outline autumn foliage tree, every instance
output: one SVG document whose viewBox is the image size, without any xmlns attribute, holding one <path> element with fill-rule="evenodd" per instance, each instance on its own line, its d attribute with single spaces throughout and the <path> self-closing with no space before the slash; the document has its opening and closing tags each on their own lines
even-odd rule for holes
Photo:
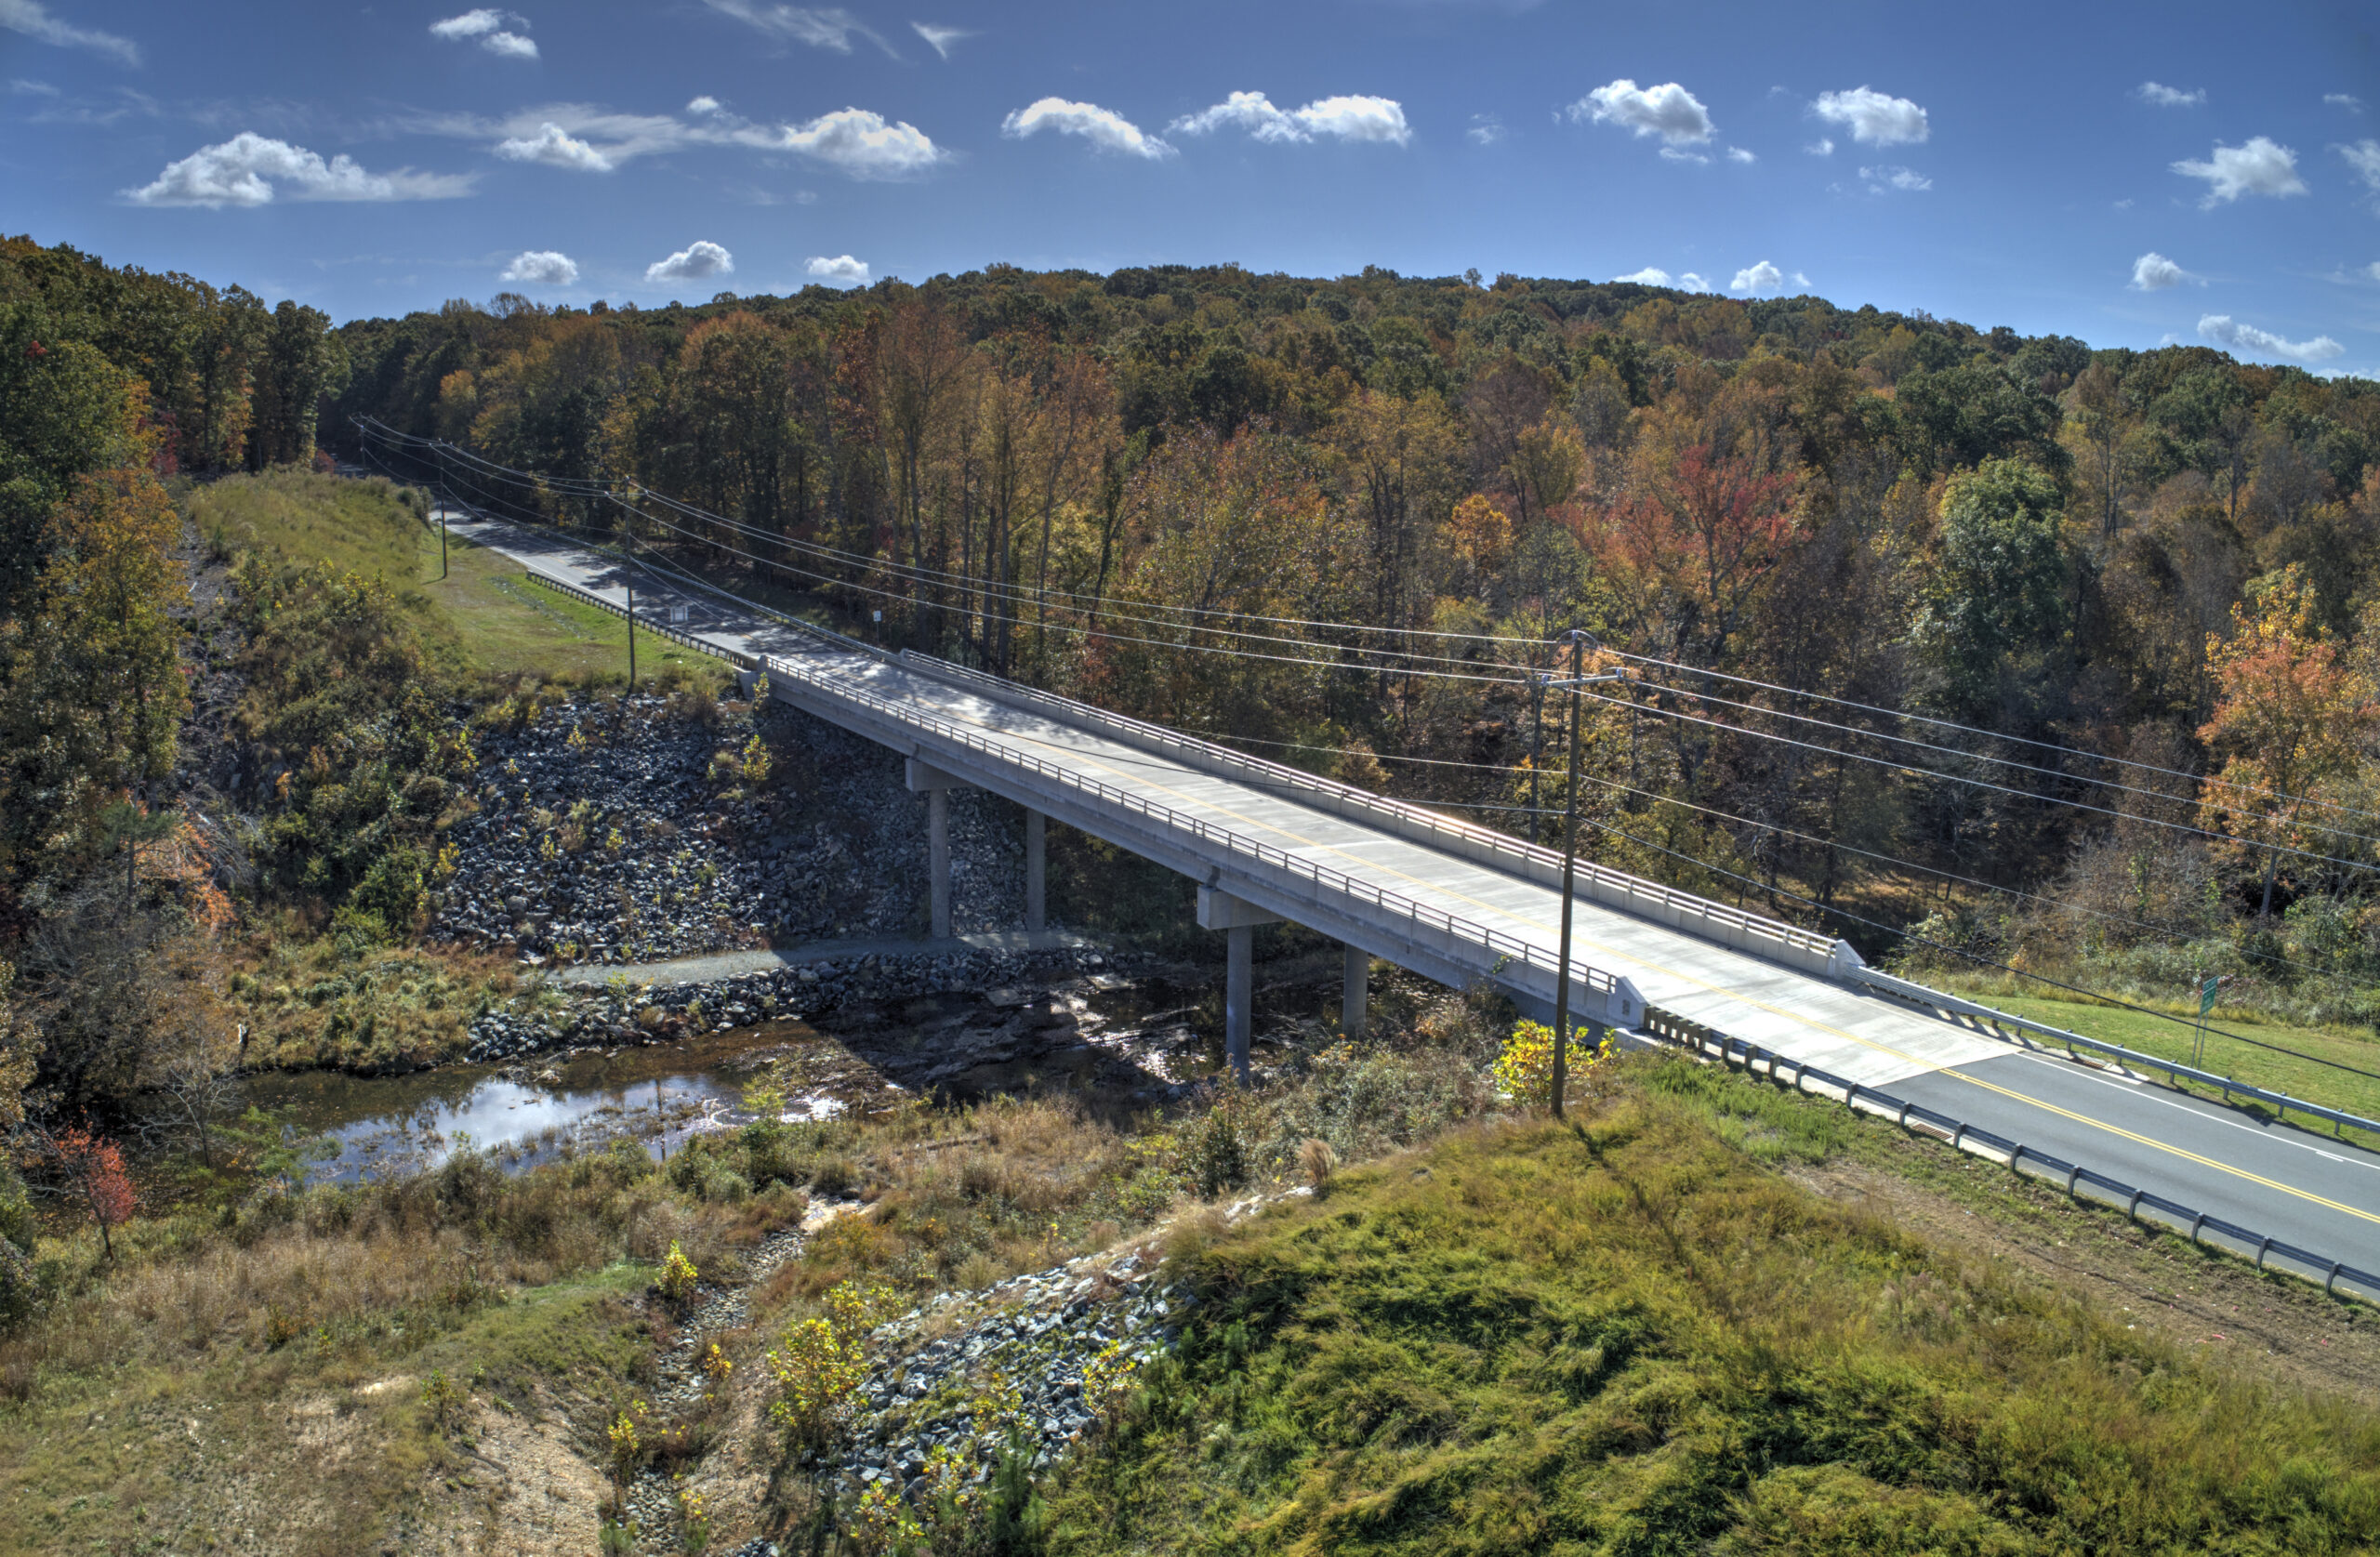
<svg viewBox="0 0 2380 1557">
<path fill-rule="evenodd" d="M 112 1141 L 81 1126 L 60 1128 L 36 1128 L 33 1138 L 38 1154 L 56 1179 L 61 1192 L 89 1214 L 101 1235 L 104 1258 L 112 1262 L 112 1229 L 129 1220 L 139 1201 L 119 1148 Z"/>
<path fill-rule="evenodd" d="M 2316 595 L 2294 567 L 2251 584 L 2248 599 L 2233 607 L 2231 633 L 2209 638 L 2206 653 L 2216 690 L 2215 708 L 2198 734 L 2225 762 L 2201 802 L 2204 826 L 2267 844 L 2259 915 L 2270 915 L 2281 848 L 2329 854 L 2338 851 L 2307 824 L 2329 816 L 2320 803 L 2326 787 L 2360 771 L 2366 743 L 2380 723 L 2380 689 L 2344 658 L 2337 644 L 2318 625 Z"/>
</svg>

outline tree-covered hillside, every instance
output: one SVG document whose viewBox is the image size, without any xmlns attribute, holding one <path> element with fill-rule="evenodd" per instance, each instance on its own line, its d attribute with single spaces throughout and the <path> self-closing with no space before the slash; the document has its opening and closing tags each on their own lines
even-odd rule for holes
<svg viewBox="0 0 2380 1557">
<path fill-rule="evenodd" d="M 358 416 L 550 479 L 531 494 L 447 463 L 451 489 L 576 524 L 623 523 L 584 483 L 634 482 L 717 517 L 644 523 L 643 538 L 748 589 L 820 590 L 897 638 L 1527 829 L 1551 797 L 1514 773 L 1541 741 L 1517 667 L 1546 663 L 1546 640 L 1574 624 L 1650 661 L 1630 702 L 1588 706 L 1583 756 L 1590 846 L 1607 859 L 1886 946 L 1911 922 L 1990 957 L 2132 957 L 2099 972 L 2149 985 L 2208 959 L 2282 983 L 2380 959 L 2362 919 L 2372 674 L 2380 385 L 2242 364 L 2203 347 L 2140 352 L 1800 298 L 1745 301 L 1620 284 L 1365 273 L 1323 281 L 1184 266 L 1047 274 L 999 267 L 959 277 L 661 310 L 547 310 L 512 297 L 339 330 L 353 373 L 324 418 L 324 440 L 353 448 Z M 1552 719 L 1539 765 L 1563 759 Z"/>
</svg>

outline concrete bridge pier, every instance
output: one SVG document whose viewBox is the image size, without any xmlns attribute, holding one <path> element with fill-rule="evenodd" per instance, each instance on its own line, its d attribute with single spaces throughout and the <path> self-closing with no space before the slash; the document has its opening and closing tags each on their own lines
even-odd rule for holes
<svg viewBox="0 0 2380 1557">
<path fill-rule="evenodd" d="M 1351 1038 L 1362 1036 L 1367 1028 L 1368 1009 L 1368 984 L 1370 962 L 1370 955 L 1355 945 L 1348 944 L 1343 947 L 1342 1004 L 1342 1027 L 1344 1034 Z"/>
<path fill-rule="evenodd" d="M 928 863 L 931 933 L 935 939 L 949 939 L 953 932 L 952 904 L 952 862 L 948 834 L 948 794 L 973 786 L 954 776 L 911 758 L 906 761 L 906 786 L 912 791 L 926 795 L 928 805 Z"/>
<path fill-rule="evenodd" d="M 1029 932 L 1040 932 L 1046 929 L 1046 817 L 1043 812 L 1027 808 L 1025 814 L 1025 930 Z"/>
<path fill-rule="evenodd" d="M 1252 1014 L 1252 930 L 1260 925 L 1282 922 L 1281 917 L 1213 888 L 1200 885 L 1197 894 L 1197 921 L 1201 928 L 1225 931 L 1227 947 L 1225 1006 L 1226 1057 L 1234 1073 L 1243 1083 L 1249 1078 Z"/>
</svg>

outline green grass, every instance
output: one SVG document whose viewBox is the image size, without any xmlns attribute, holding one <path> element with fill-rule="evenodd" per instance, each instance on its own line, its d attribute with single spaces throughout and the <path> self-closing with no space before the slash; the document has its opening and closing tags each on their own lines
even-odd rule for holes
<svg viewBox="0 0 2380 1557">
<path fill-rule="evenodd" d="M 1645 1085 L 1659 1065 L 1628 1067 L 1614 1094 L 1575 1128 L 1527 1122 L 1466 1129 L 1426 1151 L 1343 1174 L 1327 1197 L 1276 1210 L 1182 1250 L 1207 1300 L 1178 1356 L 1157 1366 L 1122 1432 L 1067 1469 L 1050 1497 L 1057 1552 L 1614 1553 L 2367 1552 L 2380 1522 L 2380 1418 L 2345 1404 L 2244 1385 L 2045 1290 L 2027 1288 L 1786 1182 L 1705 1124 L 1708 1101 Z M 1793 1112 L 1738 1111 L 1793 1137 Z"/>
<path fill-rule="evenodd" d="M 377 478 L 359 481 L 309 472 L 282 470 L 219 481 L 192 490 L 189 507 L 198 533 L 221 551 L 257 550 L 386 579 L 414 614 L 434 653 L 471 677 L 590 683 L 626 681 L 628 627 L 621 618 L 526 582 L 525 570 L 502 554 L 450 535 L 443 577 L 438 531 L 419 518 L 396 486 Z M 641 680 L 673 663 L 710 670 L 718 662 L 656 635 L 644 635 L 637 645 Z"/>
<path fill-rule="evenodd" d="M 2193 1028 L 2146 1012 L 2079 1000 L 2050 999 L 2009 990 L 2005 981 L 1991 988 L 1963 981 L 1956 987 L 1968 996 L 2043 1023 L 2183 1063 L 2192 1063 L 2197 1036 Z M 2200 1069 L 2340 1110 L 2380 1120 L 2380 1080 L 2226 1038 L 2210 1025 Z M 2361 1030 L 2308 1028 L 2270 1022 L 2219 1009 L 2209 1020 L 2254 1039 L 2380 1074 L 2380 1044 Z M 2220 1098 L 2220 1089 L 2193 1087 L 2194 1091 Z"/>
</svg>

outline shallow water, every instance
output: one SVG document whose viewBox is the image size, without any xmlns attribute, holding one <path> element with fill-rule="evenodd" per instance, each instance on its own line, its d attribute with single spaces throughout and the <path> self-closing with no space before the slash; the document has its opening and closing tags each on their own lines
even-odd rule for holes
<svg viewBox="0 0 2380 1557">
<path fill-rule="evenodd" d="M 727 1031 L 668 1045 L 540 1056 L 507 1065 L 453 1065 L 403 1076 L 364 1077 L 334 1072 L 285 1073 L 252 1078 L 246 1099 L 264 1106 L 294 1105 L 296 1124 L 327 1138 L 338 1151 L 311 1175 L 331 1181 L 379 1178 L 437 1167 L 466 1141 L 516 1170 L 628 1134 L 642 1140 L 650 1155 L 666 1156 L 694 1133 L 739 1125 L 755 1117 L 740 1102 L 744 1084 L 759 1062 L 831 1043 L 803 1023 L 787 1021 Z M 829 1087 L 787 1099 L 782 1115 L 787 1122 L 832 1117 L 866 1101 L 849 1087 Z"/>
</svg>

